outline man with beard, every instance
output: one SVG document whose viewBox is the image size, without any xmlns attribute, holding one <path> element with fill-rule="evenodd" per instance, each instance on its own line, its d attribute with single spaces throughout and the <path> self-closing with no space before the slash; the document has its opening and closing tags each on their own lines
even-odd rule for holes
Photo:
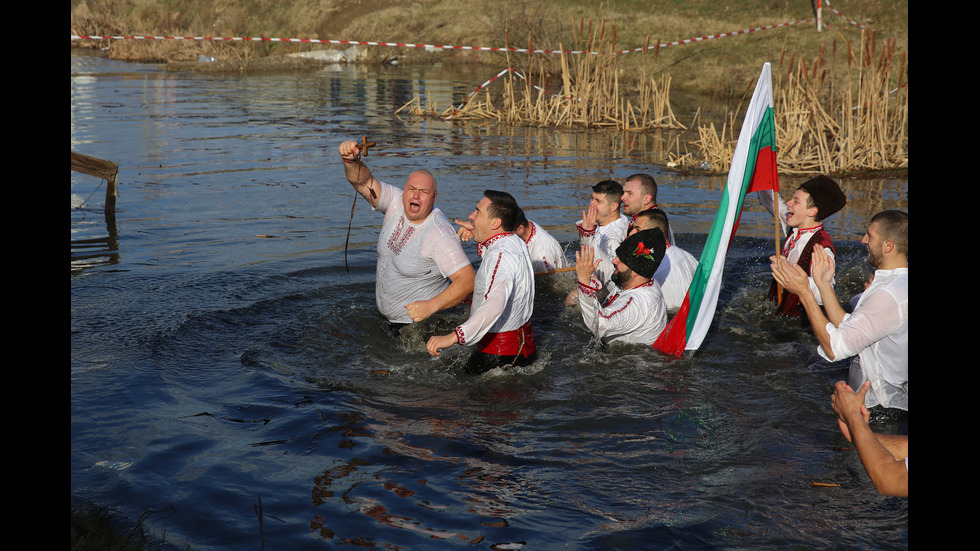
<svg viewBox="0 0 980 551">
<path fill-rule="evenodd" d="M 614 341 L 651 345 L 665 328 L 667 320 L 666 309 L 660 287 L 653 277 L 665 254 L 666 242 L 661 229 L 650 229 L 631 234 L 617 249 L 613 263 L 615 270 L 611 277 L 616 286 L 606 300 L 600 306 L 597 295 L 601 289 L 601 282 L 593 276 L 598 263 L 591 247 L 585 246 L 576 255 L 576 272 L 578 280 L 578 298 L 585 324 L 604 345 Z"/>
<path fill-rule="evenodd" d="M 818 351 L 823 358 L 833 361 L 855 356 L 851 363 L 848 382 L 851 388 L 860 388 L 866 380 L 872 382 L 865 398 L 866 407 L 880 406 L 908 410 L 908 213 L 892 210 L 878 213 L 872 219 L 862 240 L 868 250 L 868 261 L 876 269 L 872 281 L 861 296 L 852 313 L 847 314 L 838 301 L 833 289 L 834 264 L 818 244 L 813 255 L 811 275 L 823 300 L 826 315 L 810 290 L 809 279 L 800 266 L 788 262 L 782 256 L 773 258 L 772 269 L 773 277 L 791 292 L 799 296 L 819 343 Z"/>
<path fill-rule="evenodd" d="M 655 273 L 654 278 L 660 286 L 669 312 L 675 312 L 680 309 L 686 297 L 699 261 L 689 253 L 674 244 L 668 239 L 666 245 L 665 258 Z M 634 223 L 631 233 L 648 229 L 658 228 L 666 235 L 671 235 L 669 221 L 666 213 L 660 209 L 650 209 L 640 212 L 634 219 Z"/>
<path fill-rule="evenodd" d="M 417 170 L 409 176 L 402 191 L 375 178 L 360 158 L 361 145 L 354 141 L 345 141 L 338 148 L 344 164 L 346 178 L 373 208 L 385 214 L 377 248 L 376 305 L 393 329 L 424 320 L 439 311 L 457 305 L 472 293 L 475 274 L 455 232 L 443 213 L 433 206 L 438 194 L 434 176 L 426 170 Z"/>
<path fill-rule="evenodd" d="M 648 174 L 633 174 L 626 179 L 623 185 L 622 208 L 623 214 L 629 217 L 628 233 L 633 229 L 639 213 L 653 209 L 663 210 L 658 203 L 658 186 L 654 178 Z M 665 235 L 669 243 L 674 241 L 674 236 L 670 227 Z"/>
<path fill-rule="evenodd" d="M 647 174 L 633 174 L 626 179 L 623 185 L 622 206 L 623 214 L 630 217 L 630 225 L 633 225 L 639 213 L 650 209 L 659 208 L 657 201 L 657 185 L 653 177 Z"/>
</svg>

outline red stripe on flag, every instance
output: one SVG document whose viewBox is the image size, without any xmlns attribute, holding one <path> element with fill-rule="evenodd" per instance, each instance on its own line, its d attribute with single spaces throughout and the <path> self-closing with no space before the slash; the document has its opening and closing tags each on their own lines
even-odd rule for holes
<svg viewBox="0 0 980 551">
<path fill-rule="evenodd" d="M 755 168 L 747 193 L 768 190 L 779 190 L 778 173 L 776 167 L 776 153 L 771 146 L 767 146 L 760 150 L 756 162 Z"/>
<path fill-rule="evenodd" d="M 685 349 L 687 342 L 687 323 L 690 307 L 689 299 L 690 297 L 688 292 L 677 314 L 670 320 L 653 345 L 653 347 L 667 354 L 673 355 L 677 357 L 681 357 Z"/>
</svg>

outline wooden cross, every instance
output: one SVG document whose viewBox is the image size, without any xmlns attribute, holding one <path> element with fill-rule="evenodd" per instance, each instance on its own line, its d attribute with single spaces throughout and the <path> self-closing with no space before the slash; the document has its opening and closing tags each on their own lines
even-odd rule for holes
<svg viewBox="0 0 980 551">
<path fill-rule="evenodd" d="M 365 156 L 369 155 L 368 154 L 368 149 L 376 145 L 376 142 L 370 141 L 368 140 L 367 136 L 363 136 L 360 146 L 361 153 Z"/>
</svg>

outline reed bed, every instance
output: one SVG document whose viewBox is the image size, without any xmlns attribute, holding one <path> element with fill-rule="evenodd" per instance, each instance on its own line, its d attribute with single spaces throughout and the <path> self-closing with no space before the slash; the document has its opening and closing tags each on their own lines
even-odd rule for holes
<svg viewBox="0 0 980 551">
<path fill-rule="evenodd" d="M 778 167 L 780 172 L 792 174 L 821 173 L 837 173 L 908 168 L 908 116 L 907 53 L 898 51 L 893 40 L 877 49 L 874 34 L 865 32 L 857 48 L 848 41 L 842 49 L 844 63 L 839 62 L 836 43 L 829 57 L 822 48 L 819 56 L 810 64 L 791 57 L 784 70 L 781 58 L 779 70 L 774 73 L 774 101 Z M 719 131 L 712 125 L 698 127 L 699 139 L 696 143 L 700 150 L 702 161 L 709 163 L 713 171 L 724 172 L 728 170 L 737 139 L 734 116 L 730 116 Z"/>
<path fill-rule="evenodd" d="M 555 92 L 549 92 L 549 71 L 542 56 L 527 55 L 525 69 L 515 69 L 510 55 L 507 56 L 508 71 L 501 79 L 500 91 L 492 95 L 490 85 L 461 106 L 452 106 L 440 113 L 416 97 L 397 111 L 416 116 L 432 116 L 461 121 L 488 120 L 511 125 L 602 128 L 630 131 L 639 131 L 654 128 L 685 128 L 675 117 L 669 103 L 670 79 L 668 74 L 656 79 L 642 74 L 637 90 L 628 91 L 619 82 L 620 67 L 615 52 L 615 27 L 609 38 L 603 22 L 594 29 L 591 21 L 586 31 L 583 18 L 576 33 L 575 48 L 598 54 L 560 55 L 559 84 Z M 537 87 L 532 82 L 543 83 Z"/>
</svg>

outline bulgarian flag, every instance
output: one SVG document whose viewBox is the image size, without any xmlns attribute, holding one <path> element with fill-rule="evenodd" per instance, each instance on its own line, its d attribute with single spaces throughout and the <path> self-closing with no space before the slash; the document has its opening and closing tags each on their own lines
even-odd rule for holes
<svg viewBox="0 0 980 551">
<path fill-rule="evenodd" d="M 765 63 L 745 117 L 736 146 L 724 192 L 692 282 L 681 308 L 661 334 L 653 346 L 663 352 L 680 357 L 685 350 L 695 350 L 699 348 L 712 322 L 721 286 L 726 254 L 737 228 L 745 196 L 749 192 L 779 189 L 776 161 L 772 84 L 770 63 Z"/>
</svg>

